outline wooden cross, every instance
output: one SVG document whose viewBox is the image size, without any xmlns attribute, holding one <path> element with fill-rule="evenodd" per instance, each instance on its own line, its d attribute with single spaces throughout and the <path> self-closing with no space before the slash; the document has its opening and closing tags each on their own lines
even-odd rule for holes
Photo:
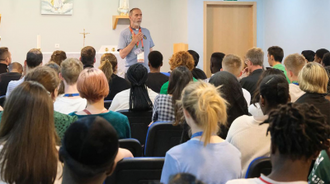
<svg viewBox="0 0 330 184">
<path fill-rule="evenodd" d="M 86 29 L 84 29 L 83 28 L 84 32 L 79 34 L 83 34 L 83 47 L 85 47 L 85 39 L 87 34 L 91 34 L 90 33 L 86 33 L 85 30 Z"/>
</svg>

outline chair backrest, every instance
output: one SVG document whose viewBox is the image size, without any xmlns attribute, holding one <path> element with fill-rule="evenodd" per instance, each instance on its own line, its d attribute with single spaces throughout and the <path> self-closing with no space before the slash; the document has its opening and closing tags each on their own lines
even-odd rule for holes
<svg viewBox="0 0 330 184">
<path fill-rule="evenodd" d="M 126 115 L 129 121 L 131 130 L 131 136 L 132 138 L 136 138 L 142 144 L 140 145 L 144 145 L 147 132 L 148 128 L 149 123 L 150 124 L 152 116 L 152 110 L 146 111 L 135 111 L 123 110 L 118 111 L 118 112 L 123 114 Z"/>
<path fill-rule="evenodd" d="M 155 122 L 149 127 L 146 140 L 144 154 L 149 157 L 156 156 L 165 156 L 166 152 L 171 148 L 179 144 L 181 139 L 182 133 L 182 128 L 179 126 L 174 126 L 173 127 L 172 122 Z"/>
<path fill-rule="evenodd" d="M 122 148 L 128 149 L 133 155 L 135 157 L 142 157 L 142 147 L 140 143 L 137 139 L 131 138 L 127 138 L 129 139 L 119 139 L 119 147 Z"/>
<path fill-rule="evenodd" d="M 164 158 L 148 158 L 144 157 L 146 158 L 126 158 L 119 162 L 118 162 L 115 170 L 113 174 L 107 178 L 104 184 L 147 184 L 151 183 L 155 181 L 159 181 L 161 176 L 162 169 L 164 162 Z"/>
<path fill-rule="evenodd" d="M 246 174 L 245 178 L 252 178 L 259 177 L 261 173 L 262 174 L 267 175 L 271 173 L 272 167 L 270 159 L 270 157 L 259 157 L 255 159 L 250 163 L 248 168 Z"/>
<path fill-rule="evenodd" d="M 111 107 L 112 100 L 104 100 L 104 107 L 107 109 L 109 109 L 110 105 Z"/>
</svg>

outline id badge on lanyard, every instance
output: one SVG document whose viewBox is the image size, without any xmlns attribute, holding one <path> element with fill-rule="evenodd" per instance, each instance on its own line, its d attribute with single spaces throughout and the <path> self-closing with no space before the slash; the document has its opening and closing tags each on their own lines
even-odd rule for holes
<svg viewBox="0 0 330 184">
<path fill-rule="evenodd" d="M 139 42 L 135 45 L 136 49 L 134 50 L 134 54 L 137 55 L 137 62 L 140 63 L 144 63 L 144 48 L 143 39 L 142 37 L 141 42 L 142 48 L 140 48 L 138 47 L 139 43 Z M 135 34 L 132 29 L 133 28 L 129 27 L 131 32 L 134 37 L 135 35 Z M 141 28 L 139 28 L 139 33 L 141 32 Z"/>
</svg>

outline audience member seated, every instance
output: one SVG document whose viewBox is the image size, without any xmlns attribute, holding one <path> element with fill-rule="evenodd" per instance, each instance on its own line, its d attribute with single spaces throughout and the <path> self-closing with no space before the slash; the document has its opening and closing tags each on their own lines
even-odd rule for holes
<svg viewBox="0 0 330 184">
<path fill-rule="evenodd" d="M 86 99 L 81 98 L 79 93 L 77 89 L 77 83 L 78 77 L 82 70 L 83 70 L 83 66 L 82 64 L 78 59 L 74 58 L 70 58 L 65 60 L 64 60 L 61 65 L 60 79 L 63 81 L 64 85 L 64 94 L 60 95 L 57 97 L 55 102 L 54 103 L 54 110 L 61 113 L 66 114 L 68 114 L 75 111 L 80 111 L 86 108 L 87 103 Z"/>
<path fill-rule="evenodd" d="M 178 67 L 179 66 L 184 66 L 188 68 L 191 72 L 194 68 L 194 60 L 191 54 L 188 53 L 190 52 L 185 51 L 181 51 L 172 55 L 172 56 L 169 62 L 170 68 L 171 71 Z M 168 92 L 168 88 L 169 82 L 165 82 L 167 83 L 164 83 L 162 87 L 161 86 L 160 94 L 167 94 Z M 192 80 L 197 81 L 195 78 Z"/>
<path fill-rule="evenodd" d="M 49 62 L 43 66 L 46 66 L 51 68 L 59 75 L 61 71 L 61 67 L 56 63 L 51 61 L 52 62 Z"/>
<path fill-rule="evenodd" d="M 8 83 L 13 80 L 18 80 L 20 79 L 22 75 L 23 69 L 21 64 L 17 62 L 14 62 L 10 64 L 8 68 L 9 70 L 9 72 L 4 73 L 0 74 L 0 96 L 2 96 L 6 94 Z"/>
<path fill-rule="evenodd" d="M 210 68 L 211 74 L 215 74 L 215 73 L 220 71 L 222 68 L 222 63 L 223 59 L 225 56 L 225 54 L 220 52 L 215 52 L 211 55 L 210 62 Z"/>
<path fill-rule="evenodd" d="M 12 93 L 7 100 L 2 116 L 0 127 L 0 135 L 1 143 L 0 147 L 1 151 L 0 157 L 1 179 L 0 183 L 41 183 L 46 184 L 61 183 L 62 167 L 58 162 L 58 152 L 56 148 L 56 140 L 57 138 L 54 126 L 53 104 L 48 92 L 43 86 L 36 82 L 28 81 L 30 82 L 24 82 L 13 90 Z"/>
<path fill-rule="evenodd" d="M 167 184 L 171 175 L 179 173 L 190 173 L 196 176 L 197 179 L 202 181 L 205 183 L 224 183 L 229 180 L 236 179 L 241 177 L 241 167 L 240 152 L 233 146 L 216 135 L 222 129 L 219 129 L 219 124 L 223 125 L 227 122 L 226 102 L 220 95 L 216 87 L 208 83 L 200 81 L 191 83 L 183 90 L 181 100 L 177 103 L 181 110 L 180 114 L 176 118 L 177 123 L 181 122 L 184 118 L 191 129 L 192 136 L 190 140 L 184 143 L 174 147 L 167 152 L 166 155 L 161 177 L 161 182 Z"/>
<path fill-rule="evenodd" d="M 316 158 L 320 151 L 329 147 L 329 141 L 327 140 L 329 133 L 329 126 L 320 112 L 314 107 L 307 104 L 296 104 L 288 103 L 290 104 L 283 105 L 269 114 L 269 118 L 265 122 L 269 127 L 266 134 L 270 133 L 271 139 L 271 157 L 272 169 L 271 173 L 267 176 L 261 174 L 259 178 L 235 180 L 227 182 L 227 184 L 259 184 L 264 183 L 307 184 L 307 178 L 312 161 Z"/>
<path fill-rule="evenodd" d="M 257 88 L 252 98 L 252 103 L 249 107 L 248 110 L 251 115 L 256 119 L 264 119 L 264 115 L 260 107 L 260 103 L 259 105 L 260 99 L 260 95 L 259 88 L 262 80 L 266 77 L 270 75 L 283 75 L 281 76 L 285 77 L 284 73 L 281 70 L 270 68 L 266 70 L 261 74 L 257 83 Z"/>
<path fill-rule="evenodd" d="M 54 62 L 60 66 L 61 66 L 61 63 L 66 59 L 67 59 L 66 53 L 65 52 L 60 50 L 57 50 L 53 52 L 50 59 L 50 62 Z"/>
<path fill-rule="evenodd" d="M 81 97 L 87 99 L 87 105 L 84 110 L 71 113 L 68 115 L 76 116 L 80 119 L 86 117 L 90 117 L 99 116 L 107 120 L 116 130 L 119 138 L 131 138 L 130 127 L 127 117 L 117 112 L 109 111 L 104 107 L 104 98 L 109 94 L 109 89 L 108 82 L 104 74 L 101 70 L 93 68 L 88 68 L 83 70 L 80 74 L 78 78 L 77 84 L 77 88 L 79 92 Z"/>
<path fill-rule="evenodd" d="M 323 67 L 319 64 L 315 62 L 310 62 L 305 65 L 300 72 L 298 76 L 300 84 L 299 85 L 300 89 L 306 92 L 306 93 L 299 98 L 295 103 L 306 103 L 314 105 L 315 107 L 319 109 L 321 113 L 325 116 L 328 123 L 330 126 L 330 115 L 329 111 L 330 107 L 330 101 L 325 98 L 325 97 L 327 93 L 327 88 L 329 79 L 327 73 Z"/>
<path fill-rule="evenodd" d="M 146 87 L 145 83 L 148 77 L 148 72 L 147 68 L 143 65 L 139 63 L 137 63 L 131 66 L 130 66 L 127 72 L 127 77 L 131 84 L 131 88 L 123 91 L 117 94 L 114 98 L 109 109 L 109 110 L 116 111 L 123 110 L 127 109 L 135 111 L 147 111 L 152 109 L 154 100 L 158 94 L 150 89 Z"/>
<path fill-rule="evenodd" d="M 8 49 L 7 47 L 0 47 L 0 74 L 8 72 L 8 67 L 11 63 L 11 54 Z"/>
<path fill-rule="evenodd" d="M 317 50 L 314 57 L 314 62 L 321 63 L 322 59 L 324 55 L 325 54 L 330 52 L 326 49 L 324 48 L 320 48 L 322 49 Z"/>
<path fill-rule="evenodd" d="M 54 102 L 57 96 L 57 92 L 60 81 L 58 76 L 56 72 L 52 68 L 45 66 L 40 66 L 31 71 L 26 75 L 25 80 L 26 81 L 34 81 L 39 83 L 44 86 L 49 93 Z M 64 135 L 65 130 L 69 127 L 70 124 L 77 120 L 77 116 L 71 117 L 71 116 L 54 111 L 54 118 L 56 131 L 60 139 L 62 139 Z"/>
<path fill-rule="evenodd" d="M 200 57 L 198 53 L 193 50 L 188 50 L 189 53 L 193 56 L 194 62 L 194 69 L 191 71 L 193 76 L 195 79 L 199 79 L 203 80 L 207 79 L 207 77 L 203 70 L 202 70 L 198 68 L 195 67 L 198 65 L 199 59 Z"/>
<path fill-rule="evenodd" d="M 284 56 L 284 52 L 282 48 L 278 46 L 271 46 L 273 47 L 269 47 L 267 51 L 268 51 L 267 58 L 268 56 L 268 62 L 271 67 L 277 69 L 281 70 L 284 74 L 285 75 L 288 82 L 290 85 L 290 81 L 287 75 L 287 70 L 286 72 L 285 67 L 282 63 L 283 58 Z"/>
<path fill-rule="evenodd" d="M 114 96 L 118 93 L 131 87 L 129 82 L 125 79 L 120 77 L 117 75 L 118 67 L 117 60 L 116 56 L 111 53 L 106 53 L 102 55 L 101 60 L 101 64 L 99 68 L 100 69 L 104 72 L 108 80 L 109 84 L 109 93 L 105 99 L 106 100 L 113 100 Z"/>
<path fill-rule="evenodd" d="M 266 135 L 268 124 L 264 124 L 260 125 L 263 121 L 267 119 L 268 115 L 272 110 L 277 108 L 281 104 L 286 104 L 290 100 L 289 91 L 289 87 L 287 82 L 285 78 L 281 75 L 271 75 L 264 78 L 261 82 L 259 89 L 261 109 L 264 115 L 263 118 L 256 119 L 252 116 L 243 115 L 237 118 L 232 124 L 229 130 L 226 140 L 240 150 L 241 154 L 242 168 L 243 177 L 246 174 L 249 164 L 256 158 L 270 155 L 270 136 Z"/>
<path fill-rule="evenodd" d="M 313 62 L 314 61 L 315 53 L 314 51 L 310 50 L 305 50 L 300 53 L 304 56 L 308 63 L 309 62 Z"/>
<path fill-rule="evenodd" d="M 175 119 L 175 113 L 176 101 L 180 99 L 181 98 L 181 94 L 186 85 L 193 80 L 192 72 L 190 72 L 190 70 L 184 66 L 179 66 L 172 71 L 170 77 L 168 91 L 169 94 L 161 94 L 157 95 L 154 102 L 152 120 L 153 122 L 160 121 L 174 121 Z"/>
<path fill-rule="evenodd" d="M 160 69 L 163 65 L 163 55 L 158 51 L 151 51 L 148 56 L 148 65 L 150 69 L 150 71 L 148 74 L 148 78 L 146 82 L 146 85 L 151 89 L 157 93 L 160 93 L 160 90 L 163 84 L 169 80 L 169 77 L 165 75 L 160 72 Z"/>
<path fill-rule="evenodd" d="M 297 53 L 296 54 L 292 54 L 286 57 L 284 61 L 285 68 L 287 72 L 287 75 L 291 83 L 289 83 L 289 91 L 291 99 L 291 102 L 294 102 L 304 94 L 306 93 L 299 88 L 299 84 L 298 75 L 301 70 L 306 63 L 306 62 L 305 58 Z"/>
<path fill-rule="evenodd" d="M 187 173 L 181 173 L 174 175 L 169 178 L 171 178 L 169 182 L 169 184 L 205 184 L 201 181 L 196 179 L 196 177 L 191 174 Z"/>
<path fill-rule="evenodd" d="M 43 56 L 40 50 L 35 48 L 30 50 L 29 51 L 27 54 L 26 59 L 24 62 L 24 76 L 30 71 L 35 68 L 41 65 L 42 65 Z M 6 98 L 8 98 L 11 92 L 15 87 L 19 85 L 23 82 L 25 77 L 20 78 L 22 79 L 17 80 L 13 80 L 8 83 L 7 91 L 6 94 Z"/>
<path fill-rule="evenodd" d="M 87 68 L 93 68 L 94 66 L 95 60 L 96 62 L 95 57 L 96 53 L 95 49 L 91 46 L 87 46 L 83 48 L 82 47 L 80 61 L 83 63 L 84 69 Z"/>
<path fill-rule="evenodd" d="M 222 67 L 223 65 L 222 71 L 226 71 L 232 74 L 233 74 L 238 80 L 241 74 L 242 68 L 242 60 L 238 56 L 231 54 L 229 54 L 225 56 L 222 62 Z M 246 89 L 242 88 L 242 91 L 245 99 L 248 105 L 251 103 L 251 95 Z"/>
<path fill-rule="evenodd" d="M 214 85 L 214 86 L 218 87 L 219 92 L 227 102 L 227 124 L 223 125 L 220 126 L 220 134 L 218 134 L 221 138 L 226 139 L 227 134 L 230 127 L 232 123 L 236 118 L 241 116 L 244 115 L 248 115 L 248 105 L 243 95 L 242 88 L 236 77 L 230 73 L 225 71 L 221 71 L 216 73 L 210 78 L 209 84 L 210 83 Z"/>
<path fill-rule="evenodd" d="M 327 72 L 329 79 L 330 79 L 330 52 L 325 54 L 324 55 L 322 60 L 322 64 Z M 330 100 L 330 80 L 329 80 L 328 84 L 327 93 L 326 99 Z"/>
<path fill-rule="evenodd" d="M 80 119 L 71 125 L 66 132 L 59 153 L 60 160 L 64 163 L 63 180 L 63 184 L 103 184 L 107 176 L 111 175 L 115 168 L 118 161 L 125 157 L 133 157 L 131 153 L 127 150 L 119 148 L 119 144 L 116 129 L 103 118 L 96 116 L 91 116 Z"/>
<path fill-rule="evenodd" d="M 249 75 L 246 77 L 241 79 L 240 82 L 243 88 L 249 91 L 252 97 L 257 87 L 257 82 L 260 76 L 263 71 L 263 66 L 264 52 L 259 48 L 253 48 L 248 50 L 245 56 L 245 63 L 247 64 L 247 68 Z"/>
<path fill-rule="evenodd" d="M 310 184 L 330 183 L 330 146 L 328 149 L 324 150 L 322 150 L 315 162 L 314 166 L 308 178 Z M 330 141 L 330 139 L 327 140 Z"/>
</svg>

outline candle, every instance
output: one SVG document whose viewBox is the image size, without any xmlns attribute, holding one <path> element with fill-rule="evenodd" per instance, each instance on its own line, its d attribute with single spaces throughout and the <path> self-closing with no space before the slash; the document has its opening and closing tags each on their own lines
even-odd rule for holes
<svg viewBox="0 0 330 184">
<path fill-rule="evenodd" d="M 37 35 L 37 48 L 40 49 L 41 47 L 41 36 L 39 35 Z"/>
</svg>

